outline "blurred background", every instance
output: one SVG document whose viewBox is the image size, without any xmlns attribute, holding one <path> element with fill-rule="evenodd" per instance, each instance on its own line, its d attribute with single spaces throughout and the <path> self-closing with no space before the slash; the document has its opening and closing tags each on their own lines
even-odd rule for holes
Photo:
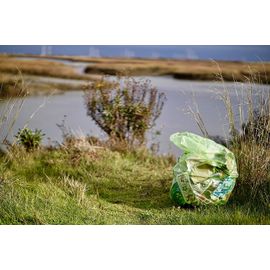
<svg viewBox="0 0 270 270">
<path fill-rule="evenodd" d="M 62 139 L 62 132 L 58 126 L 64 123 L 71 132 L 80 136 L 94 136 L 105 140 L 107 136 L 86 113 L 84 94 L 84 88 L 86 84 L 99 80 L 102 76 L 106 75 L 113 79 L 119 72 L 127 72 L 137 80 L 149 80 L 159 93 L 165 93 L 167 98 L 160 116 L 156 121 L 156 125 L 147 132 L 147 147 L 155 146 L 159 154 L 172 153 L 178 155 L 179 151 L 169 141 L 170 133 L 186 131 L 202 134 L 195 120 L 194 114 L 199 113 L 203 120 L 209 135 L 226 138 L 228 134 L 228 121 L 224 104 L 220 98 L 220 94 L 227 90 L 232 98 L 232 102 L 236 115 L 238 112 L 239 97 L 251 87 L 251 82 L 246 79 L 251 75 L 254 79 L 252 85 L 256 85 L 257 93 L 264 91 L 269 91 L 267 86 L 270 72 L 270 46 L 201 46 L 197 45 L 187 46 L 149 46 L 104 46 L 93 45 L 74 46 L 58 45 L 28 46 L 0 45 L 0 75 L 1 93 L 0 110 L 4 111 L 10 102 L 23 100 L 23 105 L 17 120 L 12 130 L 8 135 L 8 139 L 12 140 L 19 129 L 26 125 L 33 129 L 41 129 L 46 135 L 43 140 L 43 144 L 47 145 L 56 142 L 60 143 Z M 19 93 L 23 87 L 28 96 L 20 97 Z M 8 129 L 8 125 L 1 128 Z"/>
<path fill-rule="evenodd" d="M 202 59 L 207 60 L 211 59 L 229 61 L 270 61 L 270 51 L 268 45 L 256 45 L 252 46 L 246 45 L 245 46 L 241 45 L 224 46 L 220 45 L 217 46 L 213 45 L 209 46 L 191 45 L 168 46 L 150 45 L 133 46 L 117 45 L 119 46 L 101 45 L 90 46 L 84 45 L 71 46 L 63 45 L 53 45 L 41 46 L 37 45 L 33 46 L 29 45 L 26 46 L 22 45 L 13 46 L 3 45 L 0 48 L 0 53 L 32 54 L 41 55 L 39 54 L 58 55 L 71 55 L 97 57 L 124 57 L 155 58 L 191 59 Z"/>
</svg>

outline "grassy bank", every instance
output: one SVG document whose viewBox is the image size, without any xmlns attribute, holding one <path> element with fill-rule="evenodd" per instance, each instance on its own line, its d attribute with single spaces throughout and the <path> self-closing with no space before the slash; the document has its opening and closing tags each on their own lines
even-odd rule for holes
<svg viewBox="0 0 270 270">
<path fill-rule="evenodd" d="M 58 62 L 51 61 L 43 59 L 24 60 L 4 55 L 0 55 L 0 72 L 3 73 L 18 74 L 18 70 L 24 75 L 28 75 L 43 76 L 57 78 L 69 79 L 84 80 L 91 80 L 91 76 L 85 74 L 79 74 L 71 67 L 62 63 Z"/>
<path fill-rule="evenodd" d="M 257 77 L 258 83 L 268 83 L 268 79 L 270 76 L 270 62 L 256 62 L 220 61 L 198 60 L 184 60 L 162 59 L 152 59 L 130 58 L 96 58 L 72 56 L 37 56 L 43 59 L 55 59 L 66 60 L 74 62 L 79 62 L 92 63 L 86 68 L 85 72 L 89 74 L 101 74 L 114 75 L 120 72 L 126 71 L 128 70 L 131 75 L 146 76 L 159 76 L 170 75 L 177 79 L 202 80 L 210 81 L 211 80 L 215 80 L 222 75 L 224 81 L 246 81 L 248 76 Z"/>
<path fill-rule="evenodd" d="M 64 91 L 75 90 L 82 90 L 85 84 L 86 83 L 80 82 L 75 83 L 67 82 L 54 82 L 48 78 L 48 80 L 44 80 L 44 77 L 32 76 L 25 75 L 25 76 L 6 73 L 0 73 L 0 97 L 11 97 L 20 96 L 21 94 L 36 95 L 41 95 L 54 93 L 60 93 Z"/>
<path fill-rule="evenodd" d="M 17 96 L 21 93 L 21 89 L 23 89 L 30 95 L 57 93 L 69 90 L 82 90 L 87 81 L 95 81 L 96 76 L 77 73 L 73 68 L 65 64 L 46 60 L 45 59 L 35 60 L 25 60 L 3 55 L 0 55 L 0 97 L 6 97 Z"/>
<path fill-rule="evenodd" d="M 43 149 L 32 152 L 26 152 L 21 148 L 15 148 L 8 154 L 2 154 L 0 160 L 0 170 L 1 174 L 0 187 L 0 224 L 7 224 L 270 224 L 270 217 L 266 210 L 257 207 L 253 208 L 244 204 L 239 205 L 232 200 L 228 205 L 221 207 L 204 207 L 193 209 L 182 209 L 175 207 L 169 197 L 169 190 L 172 179 L 172 170 L 175 160 L 170 157 L 157 157 L 143 151 L 120 153 L 104 148 L 99 148 L 94 151 L 84 152 L 75 147 L 66 147 L 59 149 Z"/>
<path fill-rule="evenodd" d="M 86 73 L 97 74 L 107 74 L 114 75 L 122 71 L 128 70 L 131 75 L 141 75 L 148 76 L 152 75 L 159 76 L 169 75 L 177 79 L 199 80 L 208 81 L 216 80 L 222 76 L 225 81 L 238 81 L 242 82 L 247 80 L 247 77 L 254 76 L 257 74 L 264 74 L 257 79 L 261 83 L 268 83 L 267 77 L 270 75 L 270 63 L 256 63 L 234 62 L 221 62 L 186 60 L 145 60 L 137 61 L 139 60 L 131 60 L 123 59 L 122 61 L 110 62 L 105 62 L 107 61 L 96 63 L 86 68 Z"/>
<path fill-rule="evenodd" d="M 119 73 L 127 73 L 131 75 L 142 76 L 172 76 L 177 79 L 202 80 L 211 81 L 216 80 L 220 81 L 220 78 L 225 81 L 246 81 L 251 77 L 258 83 L 268 83 L 268 77 L 270 77 L 270 63 L 227 62 L 222 61 L 216 62 L 211 61 L 187 60 L 157 59 L 139 59 L 117 58 L 96 58 L 69 56 L 54 56 L 20 55 L 0 55 L 0 83 L 1 89 L 0 94 L 2 97 L 18 95 L 18 90 L 22 85 L 13 86 L 12 82 L 17 80 L 18 74 L 20 73 L 27 85 L 27 92 L 31 95 L 44 94 L 61 91 L 83 89 L 82 85 L 87 81 L 94 81 L 100 78 L 101 75 L 115 75 Z M 80 73 L 71 66 L 67 64 L 52 60 L 66 60 L 72 62 L 77 62 L 90 63 L 86 67 L 84 73 Z M 60 79 L 63 82 L 52 82 L 56 79 Z M 20 57 L 28 57 L 25 59 L 20 59 Z"/>
<path fill-rule="evenodd" d="M 244 123 L 242 106 L 248 105 L 248 116 L 240 132 L 235 128 L 238 120 L 233 111 L 233 104 L 228 93 L 222 97 L 226 107 L 231 137 L 226 145 L 235 153 L 239 175 L 235 188 L 228 204 L 224 206 L 208 206 L 193 208 L 177 208 L 168 196 L 172 180 L 172 169 L 176 160 L 169 156 L 156 156 L 144 149 L 139 149 L 138 146 L 144 143 L 140 140 L 135 144 L 122 134 L 135 135 L 130 132 L 136 130 L 137 134 L 145 135 L 137 131 L 145 131 L 145 125 L 152 126 L 148 118 L 144 118 L 141 109 L 149 108 L 152 115 L 158 114 L 160 103 L 153 88 L 149 106 L 143 101 L 149 91 L 146 83 L 139 84 L 132 80 L 120 89 L 118 87 L 118 96 L 111 92 L 112 96 L 108 95 L 108 85 L 102 81 L 97 82 L 93 87 L 88 89 L 92 102 L 86 104 L 92 109 L 98 104 L 91 116 L 110 137 L 110 141 L 102 142 L 97 138 L 75 138 L 64 125 L 58 125 L 62 132 L 65 144 L 57 147 L 38 148 L 42 138 L 41 131 L 24 130 L 17 138 L 20 145 L 10 146 L 5 153 L 0 152 L 0 224 L 270 224 L 270 177 L 269 173 L 270 163 L 270 143 L 269 132 L 270 120 L 269 116 L 270 98 L 263 95 L 260 103 L 253 102 L 251 90 L 247 92 L 242 102 L 238 104 L 240 123 Z M 11 131 L 23 104 L 23 99 L 16 101 L 11 99 L 8 107 L 1 111 L 1 120 L 0 137 L 4 138 Z M 204 126 L 202 118 L 195 113 L 195 120 L 200 127 Z M 139 124 L 140 129 L 130 129 L 132 123 Z M 129 106 L 135 104 L 138 111 Z M 120 99 L 127 102 L 118 103 Z M 136 102 L 140 96 L 140 103 Z"/>
</svg>

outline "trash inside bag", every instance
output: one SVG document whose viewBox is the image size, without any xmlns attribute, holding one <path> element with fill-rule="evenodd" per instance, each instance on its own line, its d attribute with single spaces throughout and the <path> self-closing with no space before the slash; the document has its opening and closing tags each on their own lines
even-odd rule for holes
<svg viewBox="0 0 270 270">
<path fill-rule="evenodd" d="M 175 133 L 170 136 L 170 140 L 178 147 L 184 151 L 183 155 L 179 157 L 177 162 L 173 169 L 174 178 L 170 192 L 171 198 L 179 205 L 193 205 L 210 204 L 221 205 L 226 203 L 235 185 L 236 178 L 238 177 L 236 161 L 235 160 L 234 154 L 225 147 L 209 139 L 187 132 Z"/>
</svg>

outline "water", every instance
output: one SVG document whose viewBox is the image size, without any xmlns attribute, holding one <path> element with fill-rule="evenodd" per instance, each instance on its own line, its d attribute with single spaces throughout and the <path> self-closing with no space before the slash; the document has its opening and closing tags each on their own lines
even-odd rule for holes
<svg viewBox="0 0 270 270">
<path fill-rule="evenodd" d="M 241 92 L 246 90 L 247 85 L 240 83 L 223 83 L 191 81 L 176 80 L 170 77 L 147 77 L 158 90 L 164 92 L 167 98 L 164 108 L 155 128 L 148 133 L 149 146 L 153 142 L 159 141 L 160 145 L 159 153 L 169 153 L 178 154 L 180 151 L 169 142 L 169 137 L 171 133 L 187 131 L 201 134 L 200 130 L 196 124 L 192 115 L 187 113 L 188 106 L 194 107 L 194 100 L 197 104 L 209 134 L 214 135 L 224 136 L 228 133 L 228 129 L 224 104 L 218 97 L 218 93 L 224 92 L 224 85 L 229 91 L 237 111 L 237 97 Z M 64 118 L 67 126 L 77 135 L 84 134 L 106 138 L 106 136 L 86 113 L 82 91 L 69 91 L 62 94 L 47 97 L 43 96 L 31 96 L 26 98 L 22 109 L 14 127 L 13 135 L 27 123 L 30 128 L 35 129 L 42 129 L 46 135 L 43 141 L 44 144 L 48 144 L 51 140 L 61 142 L 62 138 L 61 130 L 55 124 L 60 124 Z M 157 130 L 161 131 L 161 135 L 154 139 L 152 134 Z M 7 101 L 0 101 L 0 114 Z M 256 87 L 262 91 L 267 90 L 266 86 L 260 85 Z M 12 133 L 8 138 L 12 140 Z M 13 100 L 19 100 L 18 98 Z"/>
<path fill-rule="evenodd" d="M 45 59 L 36 57 L 19 57 L 16 59 L 27 61 L 33 61 L 31 60 L 39 61 L 43 61 L 45 60 L 53 62 L 58 62 L 69 66 L 73 68 L 76 72 L 80 74 L 84 74 L 84 71 L 87 66 L 90 66 L 94 64 L 90 62 L 83 62 L 75 61 L 77 62 L 62 59 L 46 58 Z"/>
</svg>

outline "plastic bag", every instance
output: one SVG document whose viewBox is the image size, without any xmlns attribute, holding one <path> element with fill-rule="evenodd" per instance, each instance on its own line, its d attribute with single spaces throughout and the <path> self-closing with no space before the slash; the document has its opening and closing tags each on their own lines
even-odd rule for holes
<svg viewBox="0 0 270 270">
<path fill-rule="evenodd" d="M 235 181 L 238 176 L 236 163 L 234 154 L 225 147 L 209 139 L 187 132 L 171 134 L 170 139 L 173 143 L 184 151 L 183 155 L 179 157 L 177 162 L 173 169 L 174 178 L 170 192 L 171 198 L 179 205 L 222 204 L 226 203 L 235 185 Z"/>
</svg>

